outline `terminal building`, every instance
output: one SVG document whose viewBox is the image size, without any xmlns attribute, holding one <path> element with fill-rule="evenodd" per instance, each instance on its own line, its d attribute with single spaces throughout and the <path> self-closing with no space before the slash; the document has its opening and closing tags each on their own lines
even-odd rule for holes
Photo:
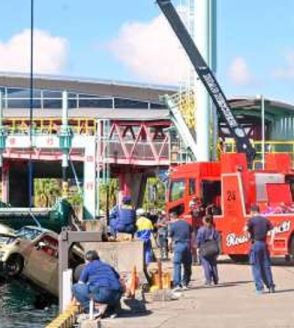
<svg viewBox="0 0 294 328">
<path fill-rule="evenodd" d="M 168 168 L 171 158 L 170 136 L 169 129 L 172 125 L 168 108 L 161 99 L 161 95 L 177 93 L 177 88 L 139 84 L 47 76 L 34 76 L 33 102 L 30 101 L 30 81 L 28 75 L 2 74 L 0 78 L 0 89 L 2 94 L 3 124 L 7 136 L 2 151 L 3 160 L 2 171 L 2 200 L 14 206 L 28 206 L 28 195 L 22 190 L 28 190 L 27 163 L 30 158 L 34 161 L 34 178 L 47 177 L 60 178 L 62 174 L 61 164 L 63 152 L 57 139 L 62 125 L 62 92 L 67 91 L 68 123 L 73 132 L 72 146 L 69 152 L 69 159 L 74 165 L 78 177 L 83 181 L 83 186 L 86 212 L 90 219 L 97 215 L 97 201 L 97 184 L 101 178 L 108 174 L 118 177 L 121 193 L 132 193 L 136 203 L 140 203 L 140 191 L 147 177 L 162 169 Z M 270 99 L 265 99 L 263 112 L 261 98 L 239 97 L 230 99 L 232 109 L 238 121 L 244 126 L 250 137 L 256 144 L 258 156 L 261 154 L 262 122 L 264 118 L 264 138 L 266 151 L 289 151 L 293 154 L 294 106 Z M 220 118 L 219 125 L 219 135 L 227 140 L 231 137 L 224 123 Z M 33 145 L 29 143 L 31 116 L 33 120 Z M 227 149 L 234 150 L 234 145 L 229 143 Z M 69 172 L 70 177 L 74 174 Z"/>
</svg>

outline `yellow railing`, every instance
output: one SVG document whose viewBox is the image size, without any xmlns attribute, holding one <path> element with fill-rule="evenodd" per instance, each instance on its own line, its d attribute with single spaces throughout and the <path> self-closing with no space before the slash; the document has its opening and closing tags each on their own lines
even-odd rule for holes
<svg viewBox="0 0 294 328">
<path fill-rule="evenodd" d="M 46 135 L 56 134 L 60 131 L 61 125 L 61 119 L 53 118 L 48 119 L 33 119 L 33 133 L 37 135 L 47 134 Z M 77 118 L 69 120 L 69 124 L 75 134 L 91 135 L 95 135 L 96 131 L 96 123 L 94 119 Z M 30 121 L 27 119 L 19 118 L 15 118 L 11 119 L 4 119 L 4 125 L 8 134 L 17 134 L 24 135 L 28 134 L 30 126 Z"/>
<path fill-rule="evenodd" d="M 292 163 L 294 163 L 294 140 L 292 141 L 266 141 L 264 144 L 264 152 L 267 153 L 288 153 L 290 154 L 292 159 Z M 253 163 L 253 167 L 259 167 L 259 169 L 262 165 L 263 143 L 262 141 L 252 141 L 252 144 L 256 151 L 256 155 Z M 233 141 L 226 141 L 225 144 L 224 150 L 227 154 L 228 153 L 236 152 L 236 146 L 235 141 L 231 140 Z"/>
<path fill-rule="evenodd" d="M 176 93 L 168 97 L 173 100 L 173 103 L 177 105 L 181 112 L 183 118 L 187 126 L 191 129 L 195 127 L 195 108 L 196 110 L 195 104 L 195 100 L 194 91 L 192 90 L 187 90 L 185 91 Z"/>
</svg>

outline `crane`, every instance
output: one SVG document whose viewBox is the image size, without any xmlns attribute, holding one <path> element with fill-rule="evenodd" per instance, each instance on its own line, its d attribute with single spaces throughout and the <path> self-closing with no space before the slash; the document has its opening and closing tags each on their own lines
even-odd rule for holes
<svg viewBox="0 0 294 328">
<path fill-rule="evenodd" d="M 222 90 L 213 73 L 203 58 L 189 33 L 177 12 L 171 1 L 172 0 L 156 0 L 162 12 L 168 21 L 184 49 L 197 73 L 199 78 L 206 88 L 217 110 L 225 121 L 236 143 L 237 151 L 245 153 L 249 163 L 253 161 L 256 152 L 249 139 L 244 129 L 237 121 L 233 114 L 230 106 Z"/>
</svg>

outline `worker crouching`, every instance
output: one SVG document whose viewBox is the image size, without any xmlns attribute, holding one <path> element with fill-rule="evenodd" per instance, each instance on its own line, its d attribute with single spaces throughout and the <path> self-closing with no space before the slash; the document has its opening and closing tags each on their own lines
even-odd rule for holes
<svg viewBox="0 0 294 328">
<path fill-rule="evenodd" d="M 82 306 L 85 313 L 89 313 L 89 302 L 91 298 L 98 306 L 98 311 L 95 310 L 94 317 L 98 317 L 103 315 L 108 307 L 111 315 L 111 313 L 119 303 L 123 292 L 123 287 L 120 281 L 120 277 L 113 267 L 101 261 L 96 251 L 90 250 L 85 254 L 86 264 L 81 273 L 78 283 L 73 285 L 73 294 L 76 299 Z"/>
<path fill-rule="evenodd" d="M 130 196 L 124 196 L 122 200 L 122 204 L 117 206 L 113 208 L 110 214 L 110 225 L 111 233 L 114 237 L 118 233 L 123 233 L 134 234 L 136 229 L 135 222 L 136 224 L 136 213 L 134 208 L 132 207 L 131 202 L 132 200 Z"/>
</svg>

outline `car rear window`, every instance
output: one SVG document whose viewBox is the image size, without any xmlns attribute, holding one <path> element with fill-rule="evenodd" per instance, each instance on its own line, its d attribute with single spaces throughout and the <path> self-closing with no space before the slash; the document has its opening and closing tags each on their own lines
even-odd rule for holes
<svg viewBox="0 0 294 328">
<path fill-rule="evenodd" d="M 24 227 L 20 229 L 16 232 L 16 235 L 17 237 L 29 240 L 33 240 L 37 237 L 43 232 L 41 230 L 25 227 Z"/>
</svg>

